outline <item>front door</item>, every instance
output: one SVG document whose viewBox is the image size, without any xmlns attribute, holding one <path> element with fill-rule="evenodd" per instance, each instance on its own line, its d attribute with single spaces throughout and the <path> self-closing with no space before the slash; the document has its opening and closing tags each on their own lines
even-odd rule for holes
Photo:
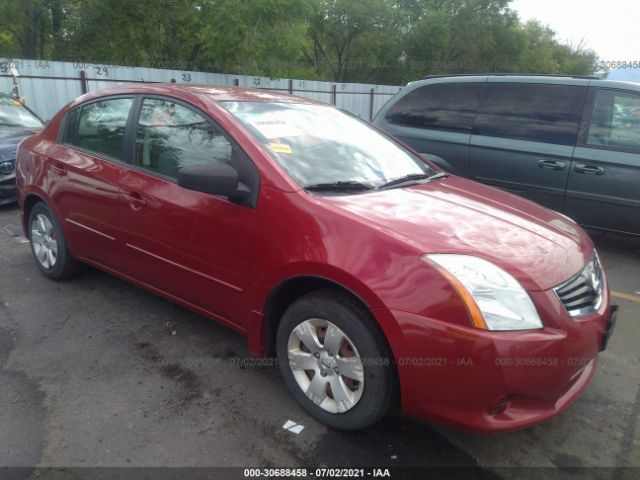
<svg viewBox="0 0 640 480">
<path fill-rule="evenodd" d="M 135 127 L 135 152 L 130 173 L 122 182 L 121 217 L 125 273 L 140 282 L 185 301 L 241 328 L 245 328 L 249 312 L 248 297 L 252 267 L 252 248 L 254 237 L 255 209 L 250 205 L 237 204 L 226 199 L 180 187 L 176 182 L 178 171 L 184 166 L 214 162 L 229 163 L 240 172 L 240 180 L 257 190 L 255 167 L 230 137 L 206 115 L 188 105 L 165 98 L 144 98 Z"/>
<path fill-rule="evenodd" d="M 390 108 L 384 115 L 380 114 L 376 121 L 378 125 L 433 161 L 442 168 L 457 175 L 468 177 L 468 147 L 481 93 L 484 83 L 473 78 L 457 77 L 454 83 L 435 83 L 426 85 L 409 92 Z"/>
<path fill-rule="evenodd" d="M 502 188 L 558 211 L 562 211 L 565 191 L 571 159 L 576 142 L 579 122 L 587 87 L 567 85 L 516 83 L 504 83 L 496 79 L 489 79 L 484 91 L 469 149 L 469 166 L 470 178 L 484 183 Z"/>
</svg>

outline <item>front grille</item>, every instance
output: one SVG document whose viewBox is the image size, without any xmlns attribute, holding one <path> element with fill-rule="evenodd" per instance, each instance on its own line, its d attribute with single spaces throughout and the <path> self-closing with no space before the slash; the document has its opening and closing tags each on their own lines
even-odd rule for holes
<svg viewBox="0 0 640 480">
<path fill-rule="evenodd" d="M 602 299 L 602 294 L 603 284 L 601 267 L 598 258 L 594 255 L 584 268 L 584 269 L 567 281 L 554 289 L 556 294 L 571 316 L 576 317 L 587 315 L 595 312 L 600 306 Z"/>
</svg>

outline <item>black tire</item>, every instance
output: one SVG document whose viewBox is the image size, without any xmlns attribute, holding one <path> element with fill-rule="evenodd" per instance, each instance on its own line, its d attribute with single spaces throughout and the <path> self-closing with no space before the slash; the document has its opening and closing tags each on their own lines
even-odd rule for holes
<svg viewBox="0 0 640 480">
<path fill-rule="evenodd" d="M 73 258 L 70 253 L 59 221 L 48 206 L 44 202 L 39 202 L 33 206 L 29 216 L 28 225 L 28 231 L 31 249 L 35 262 L 41 272 L 50 279 L 57 280 L 61 280 L 69 278 L 78 274 L 81 270 L 82 264 Z M 51 222 L 57 245 L 57 256 L 53 265 L 49 267 L 44 266 L 37 258 L 32 237 L 32 226 L 38 215 L 43 215 Z"/>
<path fill-rule="evenodd" d="M 293 302 L 287 309 L 279 323 L 276 338 L 276 347 L 280 369 L 288 387 L 300 405 L 315 418 L 333 428 L 341 430 L 358 430 L 372 425 L 389 412 L 397 397 L 397 376 L 392 355 L 383 333 L 367 308 L 351 296 L 332 289 L 324 289 L 306 295 Z M 329 412 L 312 401 L 299 386 L 289 365 L 288 344 L 291 333 L 299 324 L 310 319 L 321 319 L 330 321 L 345 333 L 363 360 L 364 387 L 360 398 L 354 406 L 342 413 Z"/>
</svg>

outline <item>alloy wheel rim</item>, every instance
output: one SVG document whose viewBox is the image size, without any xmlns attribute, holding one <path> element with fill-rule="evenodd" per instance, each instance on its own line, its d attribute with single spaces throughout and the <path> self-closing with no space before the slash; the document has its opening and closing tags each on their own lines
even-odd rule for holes
<svg viewBox="0 0 640 480">
<path fill-rule="evenodd" d="M 327 320 L 312 318 L 302 322 L 293 329 L 289 337 L 288 346 L 288 354 L 289 366 L 298 385 L 308 398 L 325 411 L 332 413 L 343 413 L 353 408 L 361 399 L 364 387 L 364 371 L 362 359 L 353 342 L 338 326 Z"/>
<path fill-rule="evenodd" d="M 33 220 L 31 226 L 31 240 L 35 256 L 40 265 L 46 269 L 50 269 L 54 267 L 57 261 L 58 247 L 54 228 L 52 223 L 48 217 L 43 214 L 37 214 Z"/>
</svg>

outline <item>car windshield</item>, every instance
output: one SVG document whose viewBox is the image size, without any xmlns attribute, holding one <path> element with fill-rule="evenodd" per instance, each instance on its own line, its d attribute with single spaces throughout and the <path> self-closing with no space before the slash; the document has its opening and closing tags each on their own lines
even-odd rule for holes
<svg viewBox="0 0 640 480">
<path fill-rule="evenodd" d="M 40 128 L 44 125 L 41 120 L 26 108 L 20 102 L 9 97 L 0 96 L 0 129 L 29 129 Z"/>
<path fill-rule="evenodd" d="M 344 187 L 346 193 L 371 190 L 405 177 L 427 177 L 435 172 L 428 164 L 363 121 L 329 106 L 285 103 L 253 102 L 221 102 L 265 147 L 275 159 L 301 187 L 335 186 Z"/>
</svg>

